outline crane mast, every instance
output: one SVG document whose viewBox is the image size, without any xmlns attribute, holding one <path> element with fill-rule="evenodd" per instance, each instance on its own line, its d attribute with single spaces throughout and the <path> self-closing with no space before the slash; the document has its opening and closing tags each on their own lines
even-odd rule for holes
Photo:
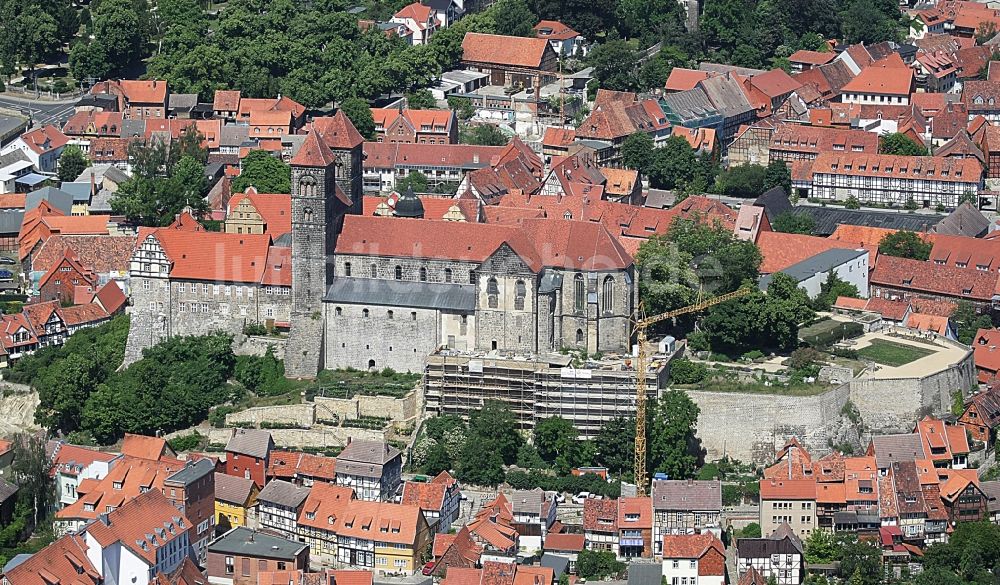
<svg viewBox="0 0 1000 585">
<path fill-rule="evenodd" d="M 642 497 L 646 495 L 648 481 L 646 467 L 647 452 L 646 435 L 646 410 L 647 388 L 646 380 L 647 352 L 647 328 L 652 325 L 678 316 L 698 312 L 707 308 L 750 294 L 752 289 L 744 288 L 735 291 L 700 301 L 691 305 L 649 317 L 641 317 L 642 311 L 641 303 L 634 324 L 634 329 L 638 345 L 636 364 L 637 381 L 636 386 L 636 418 L 634 475 L 638 496 Z"/>
</svg>

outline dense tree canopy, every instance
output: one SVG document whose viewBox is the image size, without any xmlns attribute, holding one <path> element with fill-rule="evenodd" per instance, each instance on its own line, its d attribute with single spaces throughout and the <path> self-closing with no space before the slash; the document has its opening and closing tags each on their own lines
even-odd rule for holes
<svg viewBox="0 0 1000 585">
<path fill-rule="evenodd" d="M 78 146 L 74 145 L 67 145 L 60 155 L 58 163 L 58 177 L 61 182 L 72 182 L 88 167 L 89 162 L 86 156 Z"/>
<path fill-rule="evenodd" d="M 358 131 L 365 139 L 370 141 L 375 140 L 375 124 L 372 112 L 368 102 L 359 98 L 353 97 L 345 100 L 340 105 L 340 109 L 352 123 Z"/>
<path fill-rule="evenodd" d="M 815 219 L 808 213 L 803 212 L 785 211 L 777 216 L 771 226 L 773 231 L 786 233 L 807 234 L 811 234 L 816 225 Z"/>
<path fill-rule="evenodd" d="M 771 348 L 786 351 L 794 348 L 798 341 L 798 326 L 813 316 L 810 300 L 806 294 L 790 276 L 780 272 L 774 274 L 765 293 L 755 290 L 747 296 L 713 307 L 702 323 L 702 329 L 708 336 L 714 349 L 737 355 L 753 349 Z"/>
<path fill-rule="evenodd" d="M 925 261 L 929 258 L 933 245 L 922 238 L 919 235 L 911 231 L 902 230 L 885 235 L 879 243 L 879 253 L 886 255 Z"/>
<path fill-rule="evenodd" d="M 923 145 L 916 142 L 906 135 L 897 132 L 888 134 L 880 138 L 880 152 L 886 154 L 912 156 L 924 156 L 928 154 L 927 148 Z"/>
<path fill-rule="evenodd" d="M 291 171 L 290 166 L 268 152 L 261 150 L 252 150 L 243 161 L 241 174 L 232 181 L 231 189 L 235 193 L 243 192 L 252 185 L 259 193 L 291 193 Z"/>
<path fill-rule="evenodd" d="M 672 479 L 683 479 L 692 478 L 697 470 L 700 453 L 700 445 L 695 436 L 698 416 L 700 412 L 699 407 L 682 390 L 668 390 L 651 405 L 652 415 L 652 424 L 648 443 L 649 468 L 657 472 L 664 472 Z"/>
</svg>

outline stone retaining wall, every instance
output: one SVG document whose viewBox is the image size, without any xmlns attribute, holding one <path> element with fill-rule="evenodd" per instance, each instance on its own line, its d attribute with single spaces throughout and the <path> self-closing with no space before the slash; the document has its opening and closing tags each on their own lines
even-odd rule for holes
<svg viewBox="0 0 1000 585">
<path fill-rule="evenodd" d="M 387 438 L 385 432 L 351 428 L 327 427 L 323 426 L 309 429 L 269 429 L 276 446 L 283 449 L 321 448 L 340 448 L 346 445 L 348 438 L 355 440 L 383 440 Z M 213 429 L 209 433 L 209 443 L 225 445 L 232 435 L 232 429 Z"/>
<path fill-rule="evenodd" d="M 260 407 L 255 407 L 226 415 L 226 425 L 230 427 L 237 426 L 248 426 L 259 427 L 262 423 L 292 424 L 305 428 L 312 426 L 316 421 L 315 405 L 310 403 Z"/>
</svg>

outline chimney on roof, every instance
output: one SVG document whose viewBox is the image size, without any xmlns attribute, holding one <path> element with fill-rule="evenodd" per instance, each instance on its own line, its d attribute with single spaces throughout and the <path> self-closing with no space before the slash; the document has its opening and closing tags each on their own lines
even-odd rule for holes
<svg viewBox="0 0 1000 585">
<path fill-rule="evenodd" d="M 251 529 L 250 534 L 248 540 L 249 543 L 253 543 L 254 541 L 255 532 L 252 530 Z"/>
</svg>

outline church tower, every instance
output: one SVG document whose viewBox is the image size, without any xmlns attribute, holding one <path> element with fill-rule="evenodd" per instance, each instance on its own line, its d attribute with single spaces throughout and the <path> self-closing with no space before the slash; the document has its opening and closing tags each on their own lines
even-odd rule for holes
<svg viewBox="0 0 1000 585">
<path fill-rule="evenodd" d="M 333 256 L 345 213 L 361 213 L 362 199 L 362 137 L 343 113 L 339 112 L 334 117 L 315 119 L 314 126 L 291 160 L 292 288 L 291 328 L 285 356 L 286 376 L 294 378 L 314 378 L 323 366 L 325 323 L 323 312 L 323 299 L 333 277 Z"/>
</svg>

